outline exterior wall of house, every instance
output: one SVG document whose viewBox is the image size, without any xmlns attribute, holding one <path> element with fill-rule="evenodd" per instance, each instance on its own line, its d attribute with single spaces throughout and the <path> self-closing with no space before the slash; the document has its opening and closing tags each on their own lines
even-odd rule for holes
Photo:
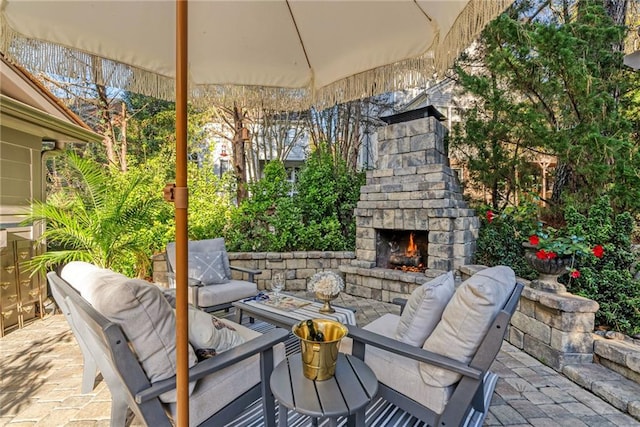
<svg viewBox="0 0 640 427">
<path fill-rule="evenodd" d="M 30 259 L 35 252 L 33 242 L 40 234 L 40 228 L 36 226 L 26 226 L 20 225 L 23 216 L 29 209 L 31 200 L 42 198 L 41 138 L 37 136 L 4 126 L 0 126 L 0 232 L 2 236 L 0 246 L 1 261 L 0 282 L 0 336 L 14 327 L 22 327 L 27 321 L 36 317 L 43 304 L 42 286 L 43 280 L 40 276 L 31 277 L 30 272 L 24 268 L 22 261 Z"/>
<path fill-rule="evenodd" d="M 42 142 L 39 136 L 33 135 L 14 129 L 0 126 L 0 228 L 6 229 L 8 234 L 16 234 L 24 238 L 34 238 L 37 233 L 30 227 L 19 226 L 22 216 L 29 208 L 31 200 L 41 200 L 43 195 L 41 157 Z"/>
</svg>

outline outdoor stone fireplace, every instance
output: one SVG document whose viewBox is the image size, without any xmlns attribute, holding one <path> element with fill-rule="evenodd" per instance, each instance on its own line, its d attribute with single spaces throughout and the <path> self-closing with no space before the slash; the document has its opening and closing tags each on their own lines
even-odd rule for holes
<svg viewBox="0 0 640 427">
<path fill-rule="evenodd" d="M 355 210 L 356 222 L 356 259 L 340 268 L 346 274 L 347 292 L 354 295 L 388 301 L 396 297 L 406 297 L 415 287 L 443 273 L 471 263 L 479 226 L 479 220 L 463 199 L 457 176 L 449 166 L 444 146 L 444 141 L 447 130 L 438 119 L 442 115 L 430 106 L 419 110 L 411 111 L 407 122 L 404 113 L 386 118 L 388 125 L 378 131 L 378 152 L 377 169 L 367 172 L 366 184 L 361 189 L 360 199 Z"/>
</svg>

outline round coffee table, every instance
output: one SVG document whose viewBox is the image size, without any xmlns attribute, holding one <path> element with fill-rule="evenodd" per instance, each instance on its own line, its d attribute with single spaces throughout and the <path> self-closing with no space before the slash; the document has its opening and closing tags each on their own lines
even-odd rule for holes
<svg viewBox="0 0 640 427">
<path fill-rule="evenodd" d="M 314 418 L 328 418 L 331 426 L 337 425 L 337 417 L 344 416 L 351 417 L 349 425 L 365 426 L 365 409 L 377 392 L 378 388 L 378 382 L 372 370 L 361 360 L 353 356 L 340 353 L 337 362 L 335 376 L 330 379 L 322 381 L 316 381 L 308 379 L 303 375 L 301 355 L 297 354 L 289 357 L 280 363 L 274 370 L 270 379 L 271 390 L 279 403 L 279 427 L 287 426 L 287 408 Z"/>
</svg>

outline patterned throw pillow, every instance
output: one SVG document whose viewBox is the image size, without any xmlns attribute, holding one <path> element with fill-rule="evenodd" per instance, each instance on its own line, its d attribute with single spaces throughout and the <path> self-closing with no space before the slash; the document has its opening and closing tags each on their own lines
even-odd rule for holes
<svg viewBox="0 0 640 427">
<path fill-rule="evenodd" d="M 224 262 L 226 254 L 222 251 L 212 251 L 204 253 L 194 252 L 189 253 L 188 259 L 189 267 L 189 275 L 190 277 L 201 281 L 203 285 L 223 284 L 229 282 L 229 278 L 226 274 L 225 264 Z"/>
<path fill-rule="evenodd" d="M 218 354 L 245 342 L 244 338 L 234 329 L 231 323 L 228 323 L 210 314 L 189 306 L 189 343 L 196 349 L 205 349 L 216 354 Z"/>
</svg>

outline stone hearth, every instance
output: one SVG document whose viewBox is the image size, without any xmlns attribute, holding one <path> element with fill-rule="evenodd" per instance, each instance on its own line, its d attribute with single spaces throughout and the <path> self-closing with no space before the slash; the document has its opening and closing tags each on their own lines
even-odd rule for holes
<svg viewBox="0 0 640 427">
<path fill-rule="evenodd" d="M 406 122 L 392 124 L 380 129 L 378 133 L 378 154 L 377 169 L 367 172 L 366 184 L 361 189 L 360 199 L 355 210 L 356 222 L 356 259 L 340 268 L 346 274 L 347 292 L 354 295 L 388 301 L 396 297 L 405 297 L 419 285 L 444 272 L 454 270 L 471 262 L 479 227 L 479 220 L 463 199 L 457 177 L 449 165 L 444 146 L 444 141 L 447 130 L 435 117 L 431 116 Z M 403 248 L 406 237 L 389 242 L 389 236 L 406 236 L 409 232 L 421 238 L 418 255 L 426 270 L 422 272 L 411 272 L 388 268 L 389 253 L 397 255 L 394 259 L 407 258 Z M 381 249 L 388 254 L 380 254 Z"/>
</svg>

